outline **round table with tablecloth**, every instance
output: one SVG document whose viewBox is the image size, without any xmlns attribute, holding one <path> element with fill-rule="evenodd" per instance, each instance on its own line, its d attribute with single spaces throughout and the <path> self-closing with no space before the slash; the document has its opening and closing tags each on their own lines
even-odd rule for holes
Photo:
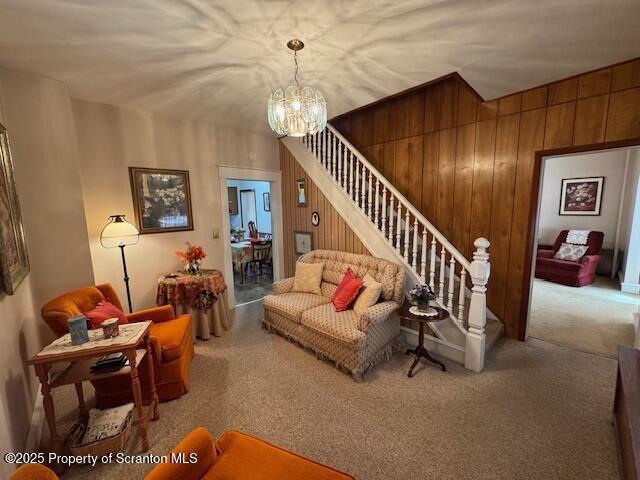
<svg viewBox="0 0 640 480">
<path fill-rule="evenodd" d="M 194 335 L 206 340 L 212 334 L 217 337 L 222 335 L 224 331 L 229 329 L 230 321 L 230 316 L 226 294 L 227 288 L 222 273 L 217 270 L 202 270 L 196 274 L 191 274 L 184 272 L 178 272 L 162 275 L 158 280 L 156 299 L 156 305 L 172 305 L 177 313 L 191 313 L 193 320 L 193 329 Z"/>
</svg>

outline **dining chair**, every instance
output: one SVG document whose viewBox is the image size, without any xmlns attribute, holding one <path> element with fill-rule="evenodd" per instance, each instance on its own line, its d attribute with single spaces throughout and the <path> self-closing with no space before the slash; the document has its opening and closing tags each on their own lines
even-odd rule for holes
<svg viewBox="0 0 640 480">
<path fill-rule="evenodd" d="M 271 278 L 273 278 L 273 273 L 271 256 L 272 244 L 272 240 L 266 240 L 264 241 L 256 242 L 252 244 L 252 258 L 245 266 L 245 279 L 248 275 L 248 271 L 250 268 L 255 278 L 257 284 L 260 277 L 261 278 L 263 274 L 263 266 Z"/>
</svg>

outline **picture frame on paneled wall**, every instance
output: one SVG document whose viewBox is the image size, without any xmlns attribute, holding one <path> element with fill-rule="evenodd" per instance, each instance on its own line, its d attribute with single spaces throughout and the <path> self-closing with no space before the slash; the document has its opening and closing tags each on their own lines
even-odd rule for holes
<svg viewBox="0 0 640 480">
<path fill-rule="evenodd" d="M 295 255 L 302 255 L 308 253 L 313 250 L 313 236 L 312 232 L 302 231 L 294 231 L 294 237 Z"/>
<path fill-rule="evenodd" d="M 297 191 L 297 206 L 307 206 L 306 179 L 302 178 L 297 180 L 296 179 Z"/>
<path fill-rule="evenodd" d="M 0 283 L 5 293 L 9 295 L 13 295 L 28 273 L 30 268 L 19 203 L 15 182 L 13 166 L 7 130 L 4 126 L 0 123 L 0 277 Z"/>
<path fill-rule="evenodd" d="M 561 185 L 561 193 L 559 211 L 559 215 L 568 216 L 599 216 L 601 211 L 602 195 L 605 177 L 587 177 L 583 178 L 577 178 L 563 179 Z"/>
</svg>

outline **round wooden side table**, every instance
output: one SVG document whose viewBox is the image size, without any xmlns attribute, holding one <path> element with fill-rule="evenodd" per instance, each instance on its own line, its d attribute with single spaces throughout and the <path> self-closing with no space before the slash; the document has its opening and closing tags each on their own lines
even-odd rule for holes
<svg viewBox="0 0 640 480">
<path fill-rule="evenodd" d="M 445 365 L 432 357 L 424 346 L 424 328 L 427 324 L 444 320 L 449 319 L 449 312 L 442 308 L 435 306 L 430 307 L 439 313 L 434 316 L 430 316 L 416 315 L 410 311 L 412 306 L 410 302 L 406 300 L 397 312 L 400 318 L 410 321 L 414 321 L 419 323 L 419 341 L 418 346 L 414 349 L 408 349 L 406 352 L 407 355 L 411 354 L 415 355 L 415 359 L 408 372 L 407 377 L 413 377 L 413 371 L 421 357 L 440 366 L 442 371 L 446 371 Z"/>
</svg>

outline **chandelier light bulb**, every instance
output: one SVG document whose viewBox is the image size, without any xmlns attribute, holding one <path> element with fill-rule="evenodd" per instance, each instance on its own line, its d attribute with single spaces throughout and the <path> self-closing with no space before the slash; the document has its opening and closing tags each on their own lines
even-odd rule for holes
<svg viewBox="0 0 640 480">
<path fill-rule="evenodd" d="M 300 87 L 298 80 L 298 69 L 297 52 L 305 46 L 300 40 L 295 39 L 288 42 L 287 46 L 294 51 L 295 72 L 294 77 L 295 84 L 288 87 L 283 91 L 280 87 L 269 95 L 267 112 L 269 124 L 273 131 L 280 135 L 299 137 L 320 132 L 326 127 L 327 119 L 326 103 L 323 96 L 320 92 L 309 87 Z"/>
</svg>

